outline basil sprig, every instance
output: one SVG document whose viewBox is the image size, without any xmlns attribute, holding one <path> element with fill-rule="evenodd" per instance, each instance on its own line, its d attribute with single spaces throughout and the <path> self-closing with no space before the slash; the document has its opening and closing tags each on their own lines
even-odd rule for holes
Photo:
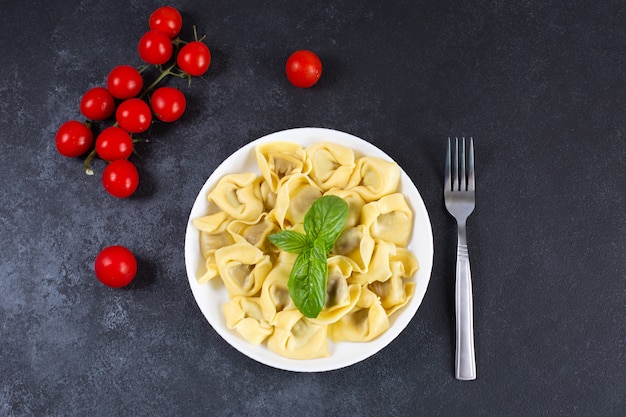
<svg viewBox="0 0 626 417">
<path fill-rule="evenodd" d="M 297 308 L 305 317 L 314 318 L 318 316 L 325 304 L 328 276 L 327 256 L 345 226 L 348 214 L 348 204 L 338 196 L 327 195 L 316 200 L 305 214 L 304 221 L 305 234 L 290 230 L 285 230 L 268 236 L 269 240 L 275 245 L 284 251 L 298 254 L 291 271 L 288 282 L 289 293 Z"/>
</svg>

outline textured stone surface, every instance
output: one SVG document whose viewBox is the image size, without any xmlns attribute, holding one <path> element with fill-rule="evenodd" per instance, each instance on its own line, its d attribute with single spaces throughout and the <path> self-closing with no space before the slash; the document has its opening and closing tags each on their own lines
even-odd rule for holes
<svg viewBox="0 0 626 417">
<path fill-rule="evenodd" d="M 194 23 L 213 52 L 213 64 L 204 79 L 180 85 L 188 95 L 188 109 L 182 120 L 172 125 L 154 125 L 147 144 L 139 145 L 141 182 L 135 197 L 117 201 L 102 190 L 98 178 L 83 175 L 81 159 L 65 159 L 56 153 L 53 136 L 61 122 L 80 117 L 78 103 L 84 90 L 103 83 L 111 67 L 121 64 L 141 65 L 135 47 L 157 2 L 56 0 L 41 3 L 4 1 L 0 15 L 2 62 L 0 66 L 0 232 L 0 416 L 225 415 L 378 415 L 619 416 L 625 408 L 626 238 L 625 207 L 626 58 L 624 38 L 625 7 L 622 1 L 595 2 L 305 1 L 171 1 L 183 14 L 187 39 Z M 184 267 L 183 242 L 187 216 L 197 192 L 215 167 L 240 146 L 273 131 L 306 126 L 337 128 L 367 139 L 394 157 L 416 183 L 426 203 L 434 229 L 435 255 L 431 284 L 421 307 L 408 329 L 376 356 L 346 369 L 320 374 L 298 374 L 276 370 L 252 361 L 226 344 L 205 321 L 189 289 Z M 472 135 L 476 142 L 479 201 L 468 226 L 474 279 L 478 381 L 460 383 L 453 378 L 453 289 L 455 241 L 454 221 L 443 210 L 441 187 L 445 141 L 448 135 Z M 92 263 L 99 250 L 111 244 L 125 244 L 137 254 L 140 272 L 135 282 L 122 291 L 106 288 L 94 278 Z M 317 51 L 324 64 L 324 74 L 316 87 L 304 91 L 288 85 L 282 69 L 288 54 L 301 47 Z"/>
</svg>

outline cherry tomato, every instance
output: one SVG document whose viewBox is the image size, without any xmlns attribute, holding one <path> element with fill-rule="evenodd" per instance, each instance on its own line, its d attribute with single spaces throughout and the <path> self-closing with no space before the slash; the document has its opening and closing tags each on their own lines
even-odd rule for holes
<svg viewBox="0 0 626 417">
<path fill-rule="evenodd" d="M 61 125 L 56 134 L 56 146 L 59 153 L 68 157 L 76 157 L 84 154 L 89 151 L 93 143 L 93 134 L 90 128 L 85 124 L 75 120 L 71 120 Z"/>
<path fill-rule="evenodd" d="M 106 161 L 113 161 L 119 159 L 127 159 L 133 153 L 133 142 L 131 137 L 126 131 L 119 127 L 112 126 L 103 130 L 96 139 L 95 146 L 96 151 L 99 157 Z"/>
<path fill-rule="evenodd" d="M 158 119 L 164 122 L 172 122 L 178 120 L 182 115 L 186 107 L 186 100 L 184 94 L 178 89 L 170 87 L 161 87 L 154 91 L 152 95 L 150 104 L 153 112 Z"/>
<path fill-rule="evenodd" d="M 87 91 L 83 96 L 80 103 L 80 111 L 87 119 L 94 120 L 104 120 L 110 117 L 115 110 L 115 102 L 113 97 L 107 89 L 100 87 L 96 87 Z"/>
<path fill-rule="evenodd" d="M 132 98 L 122 102 L 118 107 L 116 113 L 116 119 L 120 127 L 130 133 L 138 133 L 143 132 L 149 128 L 152 122 L 152 116 L 150 108 L 146 102 L 138 98 Z"/>
<path fill-rule="evenodd" d="M 202 41 L 192 41 L 183 46 L 177 56 L 177 63 L 178 67 L 190 75 L 195 76 L 203 75 L 208 69 L 211 61 L 211 56 L 209 48 Z"/>
<path fill-rule="evenodd" d="M 138 171 L 133 163 L 125 159 L 119 159 L 111 162 L 107 165 L 103 172 L 102 181 L 104 187 L 107 192 L 112 195 L 119 198 L 126 198 L 133 194 L 138 187 L 139 179 Z"/>
<path fill-rule="evenodd" d="M 95 274 L 99 281 L 110 287 L 117 288 L 121 288 L 127 286 L 135 278 L 137 270 L 137 262 L 135 256 L 130 250 L 123 246 L 116 245 L 104 248 L 97 256 L 94 263 Z"/>
<path fill-rule="evenodd" d="M 139 54 L 142 60 L 149 64 L 153 64 L 158 65 L 166 63 L 171 58 L 173 50 L 173 46 L 169 37 L 164 33 L 157 30 L 150 30 L 143 35 L 139 42 L 138 49 Z"/>
<path fill-rule="evenodd" d="M 174 39 L 179 33 L 182 27 L 182 17 L 178 11 L 178 10 L 170 6 L 165 6 L 157 9 L 151 14 L 149 21 L 149 27 L 153 30 L 157 30 L 166 34 L 170 39 Z"/>
<path fill-rule="evenodd" d="M 134 97 L 138 95 L 143 87 L 143 78 L 136 68 L 126 65 L 121 65 L 112 69 L 107 78 L 107 88 L 112 96 L 119 99 L 126 99 Z"/>
<path fill-rule="evenodd" d="M 313 52 L 306 50 L 298 50 L 289 57 L 286 64 L 286 74 L 288 79 L 295 87 L 306 88 L 313 86 L 320 79 L 322 72 L 322 64 L 318 56 Z"/>
</svg>

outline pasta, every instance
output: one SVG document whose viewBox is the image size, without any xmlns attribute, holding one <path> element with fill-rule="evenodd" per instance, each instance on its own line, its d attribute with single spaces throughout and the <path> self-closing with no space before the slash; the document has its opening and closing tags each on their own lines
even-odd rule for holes
<svg viewBox="0 0 626 417">
<path fill-rule="evenodd" d="M 409 302 L 416 288 L 412 278 L 419 268 L 418 261 L 407 247 L 412 233 L 413 213 L 404 195 L 399 192 L 400 170 L 396 163 L 374 157 L 359 157 L 350 149 L 335 143 L 317 143 L 306 148 L 298 144 L 287 142 L 270 142 L 255 147 L 255 154 L 260 174 L 250 172 L 224 175 L 207 195 L 211 209 L 209 213 L 192 221 L 200 233 L 200 248 L 206 263 L 196 276 L 200 285 L 219 277 L 231 298 L 221 307 L 227 326 L 253 345 L 265 344 L 269 350 L 287 358 L 303 360 L 330 356 L 332 343 L 369 341 L 383 334 L 390 326 L 390 317 Z M 297 255 L 281 251 L 269 241 L 268 236 L 282 230 L 292 230 L 302 233 L 304 217 L 313 202 L 325 195 L 335 195 L 348 202 L 348 216 L 345 226 L 328 257 L 328 279 L 325 305 L 317 318 L 306 318 L 296 307 L 289 294 L 288 279 Z"/>
</svg>

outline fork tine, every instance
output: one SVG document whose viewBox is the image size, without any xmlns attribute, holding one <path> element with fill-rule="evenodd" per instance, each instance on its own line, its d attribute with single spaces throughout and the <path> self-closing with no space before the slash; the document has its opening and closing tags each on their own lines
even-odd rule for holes
<svg viewBox="0 0 626 417">
<path fill-rule="evenodd" d="M 446 152 L 445 171 L 444 182 L 444 191 L 449 191 L 452 189 L 451 180 L 451 160 L 450 151 L 451 141 L 449 136 L 448 140 Z"/>
<path fill-rule="evenodd" d="M 454 156 L 452 173 L 453 179 L 452 187 L 453 191 L 458 191 L 459 189 L 459 156 L 458 141 L 458 137 L 455 137 L 455 143 Z"/>
<path fill-rule="evenodd" d="M 460 165 L 459 172 L 460 170 L 459 181 L 460 181 L 459 188 L 460 191 L 466 191 L 467 187 L 466 174 L 466 156 L 465 137 L 463 137 L 461 142 L 460 159 Z"/>
<path fill-rule="evenodd" d="M 473 139 L 474 138 L 470 137 L 469 145 L 468 166 L 468 183 L 467 187 L 468 191 L 475 191 L 475 184 L 474 161 L 474 152 Z"/>
</svg>

